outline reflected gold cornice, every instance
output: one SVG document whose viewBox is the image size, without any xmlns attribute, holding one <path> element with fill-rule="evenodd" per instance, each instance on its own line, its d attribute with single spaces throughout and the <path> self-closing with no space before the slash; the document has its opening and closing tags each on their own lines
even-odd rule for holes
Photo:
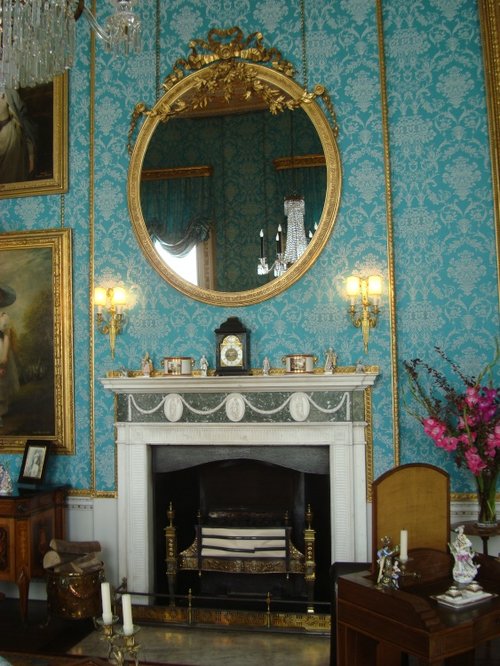
<svg viewBox="0 0 500 666">
<path fill-rule="evenodd" d="M 326 166 L 326 161 L 324 155 L 320 154 L 309 154 L 307 155 L 300 155 L 292 157 L 287 157 L 277 158 L 273 160 L 273 164 L 276 170 L 280 170 L 296 168 L 308 168 Z"/>
<path fill-rule="evenodd" d="M 399 413 L 398 370 L 397 358 L 398 354 L 397 345 L 397 320 L 396 315 L 394 246 L 391 169 L 387 90 L 382 0 L 377 0 L 377 18 L 381 99 L 382 124 L 384 151 L 384 165 L 386 205 L 387 255 L 389 288 L 388 293 L 390 332 L 391 376 L 392 398 L 393 444 L 394 465 L 398 466 L 400 461 Z"/>
<path fill-rule="evenodd" d="M 202 166 L 180 167 L 153 169 L 143 169 L 141 173 L 141 181 L 153 181 L 174 179 L 204 177 L 210 177 L 213 173 L 213 167 L 208 165 L 200 165 Z"/>
</svg>

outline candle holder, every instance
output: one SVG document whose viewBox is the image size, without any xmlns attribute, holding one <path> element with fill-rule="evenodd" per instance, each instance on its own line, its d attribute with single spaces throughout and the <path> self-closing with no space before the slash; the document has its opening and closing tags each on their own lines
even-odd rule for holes
<svg viewBox="0 0 500 666">
<path fill-rule="evenodd" d="M 102 618 L 96 618 L 96 623 L 102 633 L 101 639 L 107 641 L 108 645 L 107 659 L 111 661 L 119 666 L 123 666 L 126 660 L 133 660 L 135 666 L 139 665 L 138 653 L 140 649 L 140 644 L 136 643 L 135 636 L 141 628 L 132 624 L 132 633 L 125 634 L 122 626 L 117 627 L 118 620 L 118 616 L 113 616 L 111 624 L 105 624 Z"/>
<path fill-rule="evenodd" d="M 419 579 L 421 578 L 421 574 L 415 571 L 409 571 L 407 567 L 408 567 L 408 563 L 412 561 L 412 558 L 409 558 L 403 562 L 400 559 L 400 569 L 399 578 L 410 578 Z"/>
<path fill-rule="evenodd" d="M 267 261 L 266 257 L 265 256 L 261 256 L 258 263 L 257 270 L 257 274 L 260 275 L 267 275 L 270 271 Z"/>
</svg>

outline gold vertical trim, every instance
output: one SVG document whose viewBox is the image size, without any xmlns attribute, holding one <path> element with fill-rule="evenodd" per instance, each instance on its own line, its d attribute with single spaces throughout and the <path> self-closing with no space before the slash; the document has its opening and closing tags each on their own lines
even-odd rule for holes
<svg viewBox="0 0 500 666">
<path fill-rule="evenodd" d="M 497 271 L 497 291 L 500 305 L 500 0 L 478 0 L 478 7 L 481 30 L 485 76 L 486 97 L 490 146 L 494 224 L 496 243 Z"/>
<path fill-rule="evenodd" d="M 305 8 L 305 0 L 300 0 L 301 29 L 301 44 L 302 66 L 303 87 L 308 90 L 308 74 L 307 51 L 307 35 L 306 31 Z"/>
<path fill-rule="evenodd" d="M 385 57 L 382 0 L 376 0 L 378 38 L 379 58 L 379 67 L 381 98 L 382 126 L 384 149 L 384 162 L 386 205 L 387 251 L 389 289 L 388 294 L 390 329 L 390 339 L 392 391 L 393 437 L 394 465 L 398 466 L 400 462 L 399 412 L 397 349 L 395 282 L 393 216 L 392 211 L 392 194 L 390 148 Z"/>
<path fill-rule="evenodd" d="M 372 499 L 373 467 L 373 421 L 372 398 L 372 391 L 371 387 L 367 387 L 364 391 L 364 409 L 366 425 L 365 430 L 366 452 L 366 460 L 365 464 L 366 468 L 366 490 L 367 502 L 371 503 Z"/>
<path fill-rule="evenodd" d="M 155 15 L 155 99 L 157 100 L 162 96 L 162 91 L 160 77 L 161 55 L 161 0 L 156 0 Z"/>
<path fill-rule="evenodd" d="M 90 56 L 89 105 L 89 320 L 90 324 L 89 331 L 89 352 L 90 362 L 89 383 L 90 395 L 89 406 L 90 434 L 91 494 L 94 497 L 96 490 L 95 430 L 95 348 L 93 295 L 95 282 L 95 133 L 95 44 L 96 38 L 93 30 L 90 30 Z M 96 0 L 92 0 L 92 14 L 96 14 Z"/>
<path fill-rule="evenodd" d="M 60 224 L 61 228 L 64 228 L 65 222 L 65 195 L 61 193 L 60 198 Z"/>
</svg>

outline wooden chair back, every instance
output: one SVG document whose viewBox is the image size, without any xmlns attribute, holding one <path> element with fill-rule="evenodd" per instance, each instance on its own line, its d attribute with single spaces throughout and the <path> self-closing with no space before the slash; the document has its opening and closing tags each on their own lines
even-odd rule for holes
<svg viewBox="0 0 500 666">
<path fill-rule="evenodd" d="M 372 562 L 376 563 L 378 550 L 381 545 L 381 539 L 386 536 L 390 538 L 393 545 L 400 544 L 400 532 L 404 529 L 408 531 L 408 549 L 426 548 L 447 552 L 450 535 L 450 501 L 449 476 L 447 472 L 430 464 L 419 463 L 399 466 L 381 475 L 373 484 L 372 511 Z"/>
</svg>

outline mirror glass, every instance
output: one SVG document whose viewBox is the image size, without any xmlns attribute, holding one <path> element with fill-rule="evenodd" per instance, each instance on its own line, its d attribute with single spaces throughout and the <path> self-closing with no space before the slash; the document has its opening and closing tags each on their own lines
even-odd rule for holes
<svg viewBox="0 0 500 666">
<path fill-rule="evenodd" d="M 283 291 L 300 277 L 314 262 L 331 233 L 339 204 L 341 179 L 339 154 L 332 127 L 318 102 L 313 99 L 297 105 L 305 90 L 286 75 L 263 66 L 239 62 L 238 69 L 248 66 L 260 85 L 272 87 L 283 99 L 283 109 L 274 114 L 262 99 L 221 94 L 196 102 L 200 89 L 200 77 L 206 81 L 211 65 L 176 82 L 147 114 L 132 152 L 129 176 L 129 207 L 134 229 L 142 249 L 152 264 L 169 283 L 191 297 L 217 305 L 244 305 L 261 301 Z M 279 250 L 286 264 L 275 263 Z"/>
</svg>

